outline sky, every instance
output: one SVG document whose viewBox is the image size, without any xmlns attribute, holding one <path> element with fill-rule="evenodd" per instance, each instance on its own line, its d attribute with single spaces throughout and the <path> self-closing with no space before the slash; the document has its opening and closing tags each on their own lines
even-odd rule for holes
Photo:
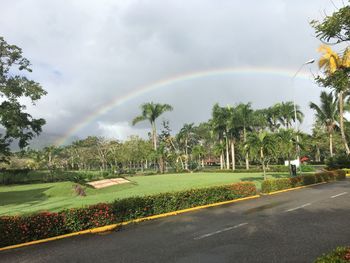
<svg viewBox="0 0 350 263">
<path fill-rule="evenodd" d="M 305 115 L 305 119 L 301 126 L 304 131 L 311 131 L 314 113 L 307 107 L 310 101 L 318 102 L 321 89 L 314 83 L 313 76 L 319 74 L 317 64 L 305 65 L 294 80 L 292 76 L 304 62 L 312 58 L 319 59 L 317 49 L 320 43 L 309 23 L 313 19 L 321 19 L 343 5 L 340 0 L 221 0 L 217 1 L 211 0 L 121 0 L 18 0 L 12 1 L 0 0 L 0 34 L 9 43 L 21 47 L 25 57 L 31 61 L 33 71 L 29 77 L 40 83 L 48 93 L 34 106 L 28 105 L 28 112 L 37 117 L 45 118 L 47 122 L 40 137 L 34 142 L 42 146 L 52 143 L 64 144 L 76 139 L 94 135 L 123 140 L 133 134 L 146 137 L 149 130 L 149 123 L 145 122 L 132 126 L 130 121 L 140 113 L 140 105 L 145 102 L 169 103 L 174 107 L 173 111 L 165 114 L 159 119 L 158 126 L 162 120 L 169 120 L 171 129 L 176 132 L 186 123 L 199 123 L 209 119 L 212 107 L 216 102 L 223 106 L 251 102 L 254 108 L 267 107 L 278 102 L 296 99 Z"/>
</svg>

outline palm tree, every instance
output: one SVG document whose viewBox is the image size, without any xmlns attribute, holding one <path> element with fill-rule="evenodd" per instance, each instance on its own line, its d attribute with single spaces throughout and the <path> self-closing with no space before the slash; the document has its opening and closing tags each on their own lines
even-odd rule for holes
<svg viewBox="0 0 350 263">
<path fill-rule="evenodd" d="M 199 144 L 198 144 L 194 146 L 192 150 L 192 154 L 195 159 L 196 157 L 198 161 L 198 165 L 202 167 L 204 167 L 204 162 L 203 157 L 205 153 L 205 150 L 203 145 Z"/>
<path fill-rule="evenodd" d="M 173 109 L 172 105 L 166 104 L 162 104 L 150 102 L 151 103 L 146 103 L 141 105 L 142 114 L 139 116 L 135 117 L 132 123 L 134 125 L 139 122 L 146 120 L 148 120 L 150 123 L 152 127 L 152 136 L 154 149 L 156 152 L 157 148 L 157 138 L 156 123 L 156 119 L 165 112 L 168 111 L 172 111 Z"/>
<path fill-rule="evenodd" d="M 190 123 L 192 124 L 184 124 L 184 125 L 181 129 L 178 135 L 180 140 L 183 140 L 184 144 L 185 152 L 185 170 L 188 170 L 188 161 L 189 157 L 188 153 L 189 143 L 194 137 L 195 135 L 195 130 L 194 123 Z"/>
<path fill-rule="evenodd" d="M 264 130 L 269 127 L 268 117 L 268 113 L 267 109 L 256 109 L 258 110 L 254 110 L 252 118 L 251 123 L 252 128 L 256 131 L 259 131 Z"/>
<path fill-rule="evenodd" d="M 330 156 L 333 157 L 333 133 L 335 129 L 336 129 L 338 125 L 336 120 L 338 119 L 338 110 L 337 103 L 338 105 L 337 99 L 333 97 L 334 96 L 330 93 L 328 94 L 327 92 L 323 91 L 320 96 L 321 102 L 319 106 L 316 104 L 312 102 L 310 102 L 310 108 L 316 111 L 315 115 L 316 119 L 325 129 L 329 136 L 329 144 Z"/>
<path fill-rule="evenodd" d="M 282 102 L 279 106 L 279 119 L 283 126 L 287 129 L 291 128 L 292 124 L 292 120 L 294 122 L 298 121 L 301 123 L 303 119 L 304 115 L 301 111 L 299 105 L 295 105 L 295 107 L 294 108 L 294 103 L 290 101 L 286 102 Z M 296 120 L 295 117 L 295 110 L 296 112 Z"/>
<path fill-rule="evenodd" d="M 276 134 L 277 136 L 278 142 L 279 152 L 284 158 L 288 160 L 288 165 L 290 173 L 290 175 L 292 175 L 291 166 L 291 159 L 292 155 L 296 154 L 296 147 L 294 146 L 300 146 L 297 141 L 296 138 L 295 133 L 293 129 L 280 129 L 278 133 Z"/>
<path fill-rule="evenodd" d="M 280 103 L 278 103 L 270 107 L 266 110 L 267 119 L 270 130 L 273 132 L 277 131 L 280 127 L 279 119 L 280 115 Z"/>
<path fill-rule="evenodd" d="M 232 107 L 230 108 L 229 108 L 227 124 L 227 133 L 229 137 L 228 144 L 230 145 L 231 149 L 232 166 L 232 170 L 235 170 L 235 150 L 236 138 L 240 137 L 239 136 L 239 116 L 236 107 Z"/>
<path fill-rule="evenodd" d="M 251 103 L 244 104 L 242 103 L 238 105 L 237 105 L 236 109 L 238 117 L 237 116 L 238 122 L 238 124 L 241 128 L 243 132 L 243 139 L 244 145 L 247 141 L 247 130 L 250 126 L 252 124 L 253 114 L 253 110 L 251 107 Z M 249 170 L 249 154 L 250 153 L 246 152 L 245 159 L 246 165 L 246 169 Z"/>
<path fill-rule="evenodd" d="M 216 148 L 219 149 L 223 149 L 220 153 L 220 169 L 224 169 L 224 150 L 222 147 L 224 144 L 223 140 L 226 139 L 226 153 L 228 153 L 227 143 L 227 128 L 228 110 L 225 108 L 221 107 L 217 104 L 216 103 L 213 107 L 212 112 L 212 118 L 211 123 L 214 134 L 216 134 L 217 138 L 218 138 L 220 147 Z M 229 166 L 229 158 L 228 154 L 227 154 L 226 158 Z"/>
<path fill-rule="evenodd" d="M 264 181 L 265 179 L 266 181 L 266 166 L 274 154 L 275 153 L 276 145 L 276 141 L 274 135 L 265 131 L 260 131 L 259 133 L 255 132 L 250 133 L 247 137 L 247 141 L 244 145 L 246 151 L 250 153 L 252 156 L 256 156 L 257 158 L 260 162 L 263 168 Z"/>
<path fill-rule="evenodd" d="M 326 82 L 326 86 L 331 86 L 338 95 L 339 111 L 339 123 L 341 134 L 342 139 L 347 155 L 349 155 L 350 151 L 345 134 L 344 123 L 344 93 L 349 90 L 349 86 L 347 74 L 342 74 L 344 69 L 345 70 L 350 67 L 350 48 L 346 48 L 342 57 L 335 52 L 327 45 L 321 45 L 318 50 L 322 55 L 318 63 L 319 64 L 319 68 L 324 69 L 325 73 L 329 78 L 328 81 L 332 82 L 327 84 L 327 80 L 318 79 L 322 82 Z M 331 78 L 334 77 L 334 80 Z"/>
</svg>

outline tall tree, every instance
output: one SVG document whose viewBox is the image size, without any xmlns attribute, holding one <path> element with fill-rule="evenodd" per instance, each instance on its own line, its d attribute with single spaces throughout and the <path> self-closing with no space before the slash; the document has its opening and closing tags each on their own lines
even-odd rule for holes
<svg viewBox="0 0 350 263">
<path fill-rule="evenodd" d="M 212 112 L 212 118 L 211 122 L 213 130 L 217 137 L 219 142 L 218 143 L 216 149 L 216 153 L 220 149 L 221 149 L 220 156 L 220 168 L 224 170 L 224 147 L 225 145 L 227 150 L 227 144 L 224 143 L 225 138 L 227 141 L 227 132 L 226 134 L 227 128 L 227 112 L 226 108 L 221 107 L 217 104 L 216 103 L 213 107 Z"/>
<path fill-rule="evenodd" d="M 323 54 L 319 62 L 319 66 L 324 69 L 327 77 L 317 77 L 316 80 L 320 85 L 334 89 L 338 95 L 339 111 L 339 123 L 342 139 L 347 155 L 350 155 L 350 150 L 346 140 L 343 116 L 343 100 L 344 95 L 348 90 L 350 85 L 349 80 L 350 76 L 349 71 L 350 56 L 349 52 L 349 48 L 346 48 L 342 56 L 340 56 L 329 47 L 325 45 L 321 45 L 320 50 Z M 323 43 L 328 43 L 333 45 L 346 42 L 350 40 L 350 5 L 346 5 L 339 9 L 332 14 L 324 17 L 322 20 L 315 20 L 311 21 L 311 26 L 315 29 L 316 35 Z"/>
<path fill-rule="evenodd" d="M 269 133 L 266 131 L 260 131 L 259 133 L 255 132 L 249 133 L 248 137 L 247 135 L 247 140 L 244 146 L 246 151 L 257 158 L 261 164 L 263 169 L 264 180 L 266 180 L 266 167 L 269 162 L 272 158 L 276 150 L 276 140 L 273 134 Z"/>
<path fill-rule="evenodd" d="M 288 165 L 290 173 L 290 175 L 292 175 L 291 166 L 291 160 L 292 156 L 296 157 L 297 152 L 295 146 L 300 146 L 296 140 L 295 131 L 292 129 L 280 129 L 276 134 L 277 138 L 278 148 L 279 155 L 281 156 L 288 161 Z"/>
<path fill-rule="evenodd" d="M 243 135 L 243 139 L 244 145 L 247 141 L 247 131 L 250 127 L 252 123 L 253 117 L 253 110 L 251 107 L 251 103 L 243 104 L 245 103 L 241 103 L 237 105 L 236 109 L 238 124 L 241 128 Z M 249 152 L 247 151 L 245 155 L 245 159 L 246 167 L 247 171 L 249 168 Z"/>
<path fill-rule="evenodd" d="M 318 83 L 325 87 L 330 87 L 335 91 L 338 96 L 339 112 L 339 123 L 341 134 L 342 139 L 344 144 L 347 155 L 349 155 L 350 151 L 345 134 L 344 121 L 344 95 L 349 91 L 350 81 L 349 83 L 350 71 L 350 48 L 346 48 L 342 56 L 333 51 L 330 47 L 325 45 L 321 45 L 319 49 L 322 55 L 319 61 L 319 67 L 324 70 L 325 77 L 320 77 L 320 76 L 316 79 Z"/>
<path fill-rule="evenodd" d="M 310 102 L 310 108 L 314 110 L 315 112 L 316 121 L 320 123 L 325 129 L 328 134 L 329 138 L 329 146 L 330 156 L 333 157 L 333 134 L 335 129 L 338 125 L 337 121 L 338 117 L 338 110 L 337 103 L 338 105 L 337 99 L 333 97 L 334 96 L 330 93 L 328 94 L 327 92 L 323 91 L 320 96 L 321 103 L 318 105 L 312 102 Z"/>
<path fill-rule="evenodd" d="M 235 170 L 236 158 L 236 150 L 235 152 L 236 145 L 236 141 L 239 136 L 239 131 L 240 125 L 239 127 L 240 121 L 240 117 L 239 115 L 236 107 L 231 107 L 230 109 L 229 107 L 229 112 L 227 128 L 227 132 L 229 136 L 229 144 L 231 148 L 231 150 L 232 170 Z"/>
<path fill-rule="evenodd" d="M 195 130 L 194 123 L 190 123 L 192 124 L 184 124 L 184 125 L 181 129 L 178 135 L 178 136 L 181 142 L 182 140 L 184 145 L 185 159 L 185 170 L 188 170 L 189 152 L 190 143 L 192 142 L 195 136 Z"/>
<path fill-rule="evenodd" d="M 266 114 L 269 127 L 272 132 L 276 132 L 280 127 L 281 124 L 279 123 L 280 111 L 280 104 L 278 103 L 266 109 Z"/>
<path fill-rule="evenodd" d="M 5 129 L 4 134 L 0 134 L 0 162 L 6 160 L 10 152 L 9 146 L 14 139 L 18 139 L 18 144 L 20 148 L 26 147 L 31 139 L 42 131 L 42 127 L 45 123 L 45 119 L 36 119 L 26 112 L 26 106 L 21 103 L 21 99 L 25 97 L 29 99 L 33 105 L 47 92 L 37 82 L 28 79 L 24 74 L 19 74 L 25 70 L 28 74 L 32 71 L 30 67 L 30 61 L 22 56 L 22 50 L 17 46 L 8 44 L 3 37 L 0 37 L 0 121 L 0 125 Z"/>
<path fill-rule="evenodd" d="M 279 106 L 279 117 L 280 121 L 285 128 L 287 129 L 291 128 L 293 122 L 299 121 L 301 123 L 303 119 L 304 115 L 301 111 L 299 105 L 295 105 L 295 107 L 294 108 L 294 103 L 290 101 L 286 101 L 288 102 L 282 102 Z M 296 120 L 295 117 L 295 110 L 296 112 Z"/>
<path fill-rule="evenodd" d="M 156 119 L 165 112 L 168 111 L 172 111 L 173 107 L 171 105 L 167 104 L 162 104 L 150 102 L 151 103 L 146 103 L 142 105 L 141 106 L 142 114 L 139 116 L 135 117 L 132 123 L 134 125 L 139 122 L 147 120 L 149 121 L 152 127 L 152 137 L 154 149 L 156 152 L 157 148 L 157 136 L 156 123 Z"/>
</svg>

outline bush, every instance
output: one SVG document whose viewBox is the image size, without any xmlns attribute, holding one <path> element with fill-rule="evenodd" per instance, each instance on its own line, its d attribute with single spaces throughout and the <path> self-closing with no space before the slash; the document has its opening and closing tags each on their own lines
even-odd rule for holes
<svg viewBox="0 0 350 263">
<path fill-rule="evenodd" d="M 26 242 L 55 236 L 67 233 L 66 228 L 64 224 L 64 218 L 62 213 L 40 213 L 35 215 L 27 216 L 22 216 L 0 217 L 0 234 L 1 232 L 0 246 L 4 246 Z"/>
<path fill-rule="evenodd" d="M 337 169 L 346 168 L 350 168 L 350 156 L 347 155 L 342 153 L 343 154 L 336 154 L 335 156 L 331 157 L 330 158 L 326 160 L 326 164 L 329 169 Z"/>
<path fill-rule="evenodd" d="M 122 199 L 117 200 L 109 204 L 99 204 L 77 209 L 71 209 L 62 211 L 58 213 L 42 213 L 26 216 L 18 216 L 0 217 L 0 231 L 1 235 L 0 242 L 0 247 L 41 239 L 92 228 L 144 217 L 193 207 L 203 205 L 245 197 L 256 195 L 256 188 L 254 183 L 250 182 L 242 182 L 235 184 L 175 192 L 163 193 L 155 195 Z"/>
<path fill-rule="evenodd" d="M 106 204 L 96 204 L 98 205 L 93 205 L 86 208 L 75 209 L 71 209 L 67 211 L 63 211 L 62 213 L 64 220 L 64 224 L 67 232 L 74 232 L 96 227 L 112 224 L 116 222 L 115 217 L 110 205 Z"/>
<path fill-rule="evenodd" d="M 256 173 L 263 172 L 263 168 L 262 170 L 261 166 L 254 166 L 252 167 L 248 170 L 243 167 L 239 166 L 234 170 L 228 169 L 224 169 L 222 170 L 216 167 L 210 168 L 211 167 L 201 168 L 196 171 L 200 172 L 217 173 Z M 288 166 L 280 165 L 269 165 L 267 169 L 268 172 L 289 172 L 289 170 Z M 312 168 L 308 168 L 306 169 L 310 169 Z"/>
<path fill-rule="evenodd" d="M 270 192 L 282 190 L 296 187 L 305 185 L 309 185 L 317 183 L 345 179 L 345 175 L 346 175 L 345 171 L 341 170 L 336 170 L 332 171 L 326 171 L 313 174 L 309 174 L 295 177 L 287 178 L 275 179 L 271 179 L 263 181 L 261 187 L 261 192 L 264 193 L 270 193 Z"/>
<path fill-rule="evenodd" d="M 315 263 L 346 263 L 350 262 L 350 247 L 338 247 L 330 253 L 329 254 L 325 254 L 315 260 Z"/>
<path fill-rule="evenodd" d="M 114 178 L 120 176 L 107 171 L 102 172 L 100 171 L 69 171 L 59 170 L 47 171 L 41 170 L 42 171 L 23 169 L 21 170 L 0 170 L 0 184 L 8 185 L 11 184 L 21 184 L 38 183 L 55 182 L 70 181 L 83 184 L 87 181 L 98 180 L 104 178 Z"/>
<path fill-rule="evenodd" d="M 132 197 L 124 199 L 116 200 L 112 205 L 119 222 L 133 219 L 143 217 L 174 211 L 207 204 L 235 199 L 243 197 L 252 196 L 256 194 L 256 188 L 253 182 L 243 182 L 236 184 L 206 188 L 196 189 L 170 193 L 163 193 L 156 195 L 140 197 Z"/>
</svg>

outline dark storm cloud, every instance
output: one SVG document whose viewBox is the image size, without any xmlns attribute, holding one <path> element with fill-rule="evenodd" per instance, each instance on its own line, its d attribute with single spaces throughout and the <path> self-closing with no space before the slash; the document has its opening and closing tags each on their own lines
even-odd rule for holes
<svg viewBox="0 0 350 263">
<path fill-rule="evenodd" d="M 46 134 L 62 134 L 114 97 L 122 96 L 146 84 L 162 79 L 192 71 L 198 71 L 215 68 L 247 66 L 285 68 L 296 71 L 302 63 L 312 57 L 317 58 L 316 48 L 319 44 L 309 24 L 309 20 L 322 17 L 324 9 L 329 12 L 335 8 L 330 0 L 290 1 L 284 0 L 244 1 L 115 1 L 72 1 L 19 0 L 2 2 L 0 21 L 0 33 L 7 41 L 23 48 L 25 54 L 33 63 L 33 78 L 41 83 L 48 93 L 36 106 L 28 109 L 36 116 L 42 116 L 47 119 Z M 251 101 L 255 107 L 264 107 L 276 102 L 293 98 L 292 88 L 298 90 L 297 100 L 307 115 L 303 128 L 309 131 L 313 114 L 306 107 L 310 100 L 317 101 L 320 90 L 309 80 L 296 80 L 293 85 L 290 78 L 283 78 L 271 75 L 262 77 L 253 74 L 247 77 L 234 76 L 214 79 L 200 79 L 175 85 L 163 90 L 157 90 L 132 99 L 96 120 L 75 135 L 82 136 L 93 134 L 111 136 L 114 130 L 117 138 L 125 137 L 128 132 L 146 133 L 147 123 L 137 125 L 138 131 L 131 129 L 127 124 L 139 111 L 138 105 L 147 100 L 171 103 L 175 110 L 164 117 L 169 119 L 174 130 L 179 129 L 184 122 L 196 122 L 208 119 L 212 105 L 217 101 L 223 105 Z M 317 74 L 317 68 L 313 65 L 312 70 Z M 334 2 L 341 7 L 341 1 Z"/>
</svg>

